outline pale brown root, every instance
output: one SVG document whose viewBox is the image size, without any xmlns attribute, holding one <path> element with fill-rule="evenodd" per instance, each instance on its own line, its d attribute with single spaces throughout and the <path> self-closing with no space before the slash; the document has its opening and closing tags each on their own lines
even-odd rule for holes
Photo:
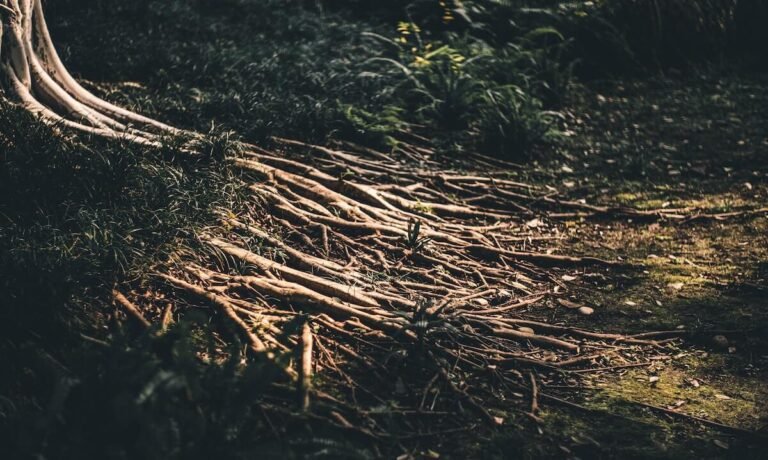
<svg viewBox="0 0 768 460">
<path fill-rule="evenodd" d="M 128 123 L 132 122 L 142 126 L 148 126 L 156 129 L 161 132 L 177 135 L 183 133 L 183 131 L 160 122 L 124 109 L 109 103 L 95 96 L 83 88 L 71 75 L 61 61 L 51 39 L 42 8 L 41 0 L 34 0 L 34 17 L 36 28 L 36 38 L 41 41 L 39 46 L 42 51 L 42 56 L 45 62 L 50 66 L 49 72 L 62 86 L 66 90 L 82 103 L 86 104 L 95 110 L 102 111 Z"/>
<path fill-rule="evenodd" d="M 532 372 L 529 373 L 530 378 L 531 390 L 531 404 L 530 413 L 535 416 L 536 416 L 539 410 L 539 393 L 537 381 L 535 374 Z"/>
<path fill-rule="evenodd" d="M 172 284 L 178 287 L 195 294 L 207 300 L 212 304 L 219 308 L 224 315 L 237 326 L 241 334 L 244 335 L 252 350 L 257 353 L 262 353 L 268 351 L 264 343 L 252 330 L 237 314 L 233 305 L 223 297 L 207 291 L 199 287 L 177 278 L 166 275 L 160 275 Z"/>
<path fill-rule="evenodd" d="M 528 341 L 535 344 L 552 347 L 574 352 L 578 352 L 579 346 L 575 344 L 551 337 L 527 332 L 522 332 L 517 330 L 505 328 L 495 328 L 491 331 L 496 337 L 509 338 L 520 341 Z"/>
<path fill-rule="evenodd" d="M 299 372 L 299 393 L 301 408 L 305 412 L 309 410 L 312 373 L 313 336 L 310 324 L 306 321 L 302 327 L 300 346 L 301 344 L 301 350 Z"/>
<path fill-rule="evenodd" d="M 356 288 L 329 281 L 317 276 L 288 267 L 216 238 L 210 240 L 211 244 L 228 254 L 253 264 L 266 272 L 272 271 L 280 274 L 284 279 L 298 283 L 327 296 L 339 298 L 343 300 L 354 302 L 362 306 L 372 308 L 380 308 L 379 303 Z"/>
<path fill-rule="evenodd" d="M 151 327 L 151 323 L 147 320 L 141 312 L 139 308 L 129 301 L 123 294 L 116 290 L 113 290 L 112 293 L 116 303 L 124 309 L 128 315 L 132 317 L 140 324 L 144 327 L 147 328 Z"/>
<path fill-rule="evenodd" d="M 173 304 L 169 302 L 163 312 L 161 319 L 161 329 L 163 332 L 167 331 L 169 327 L 173 324 L 174 320 L 173 319 Z"/>
</svg>

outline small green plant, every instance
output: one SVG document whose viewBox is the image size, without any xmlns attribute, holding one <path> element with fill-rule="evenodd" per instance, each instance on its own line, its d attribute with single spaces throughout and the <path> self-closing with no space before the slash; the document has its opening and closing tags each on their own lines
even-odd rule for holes
<svg viewBox="0 0 768 460">
<path fill-rule="evenodd" d="M 422 350 L 431 333 L 437 332 L 457 332 L 454 326 L 453 326 L 440 316 L 448 304 L 447 302 L 439 306 L 435 301 L 430 299 L 421 298 L 417 300 L 415 309 L 410 313 L 399 313 L 400 316 L 408 319 L 408 324 L 404 326 L 400 333 L 401 334 L 411 331 L 417 335 L 417 347 Z"/>
<path fill-rule="evenodd" d="M 515 42 L 494 44 L 469 30 L 459 34 L 448 27 L 456 18 L 452 2 L 442 2 L 440 12 L 445 31 L 437 30 L 434 26 L 425 30 L 413 22 L 399 22 L 394 39 L 371 33 L 366 35 L 383 47 L 379 56 L 368 61 L 370 68 L 365 74 L 389 85 L 389 107 L 399 107 L 398 120 L 408 119 L 407 127 L 417 126 L 450 151 L 459 152 L 467 148 L 480 148 L 489 153 L 517 156 L 545 138 L 553 126 L 554 113 L 546 109 L 562 104 L 571 86 L 573 65 L 565 60 L 563 53 L 567 43 L 564 37 L 552 27 L 540 27 L 518 35 Z M 473 26 L 482 31 L 482 23 L 473 21 Z M 374 132 L 379 128 L 373 123 L 367 130 Z M 472 20 L 468 15 L 464 23 Z"/>
<path fill-rule="evenodd" d="M 416 252 L 422 250 L 427 243 L 432 239 L 428 237 L 420 237 L 421 225 L 421 221 L 414 219 L 410 219 L 408 223 L 407 236 L 403 238 L 405 244 L 411 251 Z"/>
<path fill-rule="evenodd" d="M 419 84 L 415 91 L 424 101 L 418 110 L 425 119 L 433 121 L 439 129 L 449 132 L 454 132 L 467 129 L 472 121 L 481 82 L 463 70 L 464 57 L 450 48 L 443 47 L 444 54 L 437 55 L 427 64 L 422 64 L 419 70 L 416 74 Z"/>
<path fill-rule="evenodd" d="M 479 128 L 480 143 L 486 152 L 518 157 L 527 151 L 532 145 L 545 137 L 552 129 L 555 114 L 541 110 L 541 101 L 519 87 L 511 85 L 486 90 L 482 96 L 483 103 L 480 108 L 478 124 Z"/>
<path fill-rule="evenodd" d="M 201 145 L 199 150 L 205 157 L 214 161 L 221 161 L 228 157 L 234 156 L 242 150 L 240 143 L 237 139 L 234 132 L 225 129 L 221 126 L 212 123 L 210 129 L 205 138 L 200 141 Z"/>
<path fill-rule="evenodd" d="M 405 110 L 401 107 L 393 105 L 386 105 L 380 110 L 373 112 L 357 106 L 350 104 L 342 107 L 342 112 L 346 121 L 352 125 L 353 132 L 349 133 L 353 139 L 360 138 L 364 141 L 370 142 L 374 144 L 389 145 L 395 145 L 397 142 L 393 136 L 398 132 L 408 128 L 409 124 L 404 120 L 405 114 Z"/>
<path fill-rule="evenodd" d="M 482 46 L 472 46 L 459 40 L 451 39 L 455 43 L 444 44 L 436 40 L 431 41 L 424 37 L 419 26 L 410 22 L 400 22 L 398 26 L 399 36 L 394 40 L 383 39 L 385 43 L 393 44 L 398 52 L 396 58 L 376 58 L 372 62 L 382 62 L 389 65 L 391 69 L 405 77 L 405 81 L 400 82 L 402 101 L 413 105 L 421 121 L 426 121 L 443 130 L 451 132 L 465 129 L 469 126 L 481 81 L 467 71 L 472 62 L 484 55 L 483 51 L 478 51 Z M 479 41 L 473 45 L 481 45 Z M 466 53 L 470 53 L 471 57 L 467 57 Z"/>
<path fill-rule="evenodd" d="M 419 343 L 423 344 L 430 331 L 437 327 L 444 325 L 446 323 L 440 319 L 438 313 L 431 311 L 435 304 L 430 301 L 426 301 L 422 299 L 417 304 L 417 306 L 410 319 L 410 327 L 417 335 Z"/>
</svg>

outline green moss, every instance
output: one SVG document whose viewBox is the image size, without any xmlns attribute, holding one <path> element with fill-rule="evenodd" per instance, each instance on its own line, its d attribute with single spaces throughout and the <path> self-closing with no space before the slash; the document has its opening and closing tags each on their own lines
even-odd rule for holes
<svg viewBox="0 0 768 460">
<path fill-rule="evenodd" d="M 693 354 L 684 359 L 654 368 L 653 372 L 638 370 L 629 371 L 619 379 L 612 379 L 598 384 L 602 390 L 590 401 L 599 407 L 610 407 L 627 401 L 644 403 L 665 408 L 673 409 L 683 413 L 749 430 L 754 430 L 760 428 L 760 418 L 768 392 L 758 379 L 729 376 L 722 373 L 724 369 L 724 360 L 721 356 L 704 357 L 700 354 Z M 651 377 L 659 379 L 652 382 Z"/>
<path fill-rule="evenodd" d="M 634 193 L 622 193 L 615 195 L 614 199 L 618 202 L 621 203 L 625 204 L 629 204 L 639 199 L 641 195 Z"/>
</svg>

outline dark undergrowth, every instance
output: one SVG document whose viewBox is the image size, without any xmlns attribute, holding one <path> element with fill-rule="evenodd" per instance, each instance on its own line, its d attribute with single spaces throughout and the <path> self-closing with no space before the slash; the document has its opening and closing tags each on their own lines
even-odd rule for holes
<svg viewBox="0 0 768 460">
<path fill-rule="evenodd" d="M 168 454 L 188 457 L 192 449 L 210 453 L 202 444 L 223 448 L 228 426 L 212 422 L 223 412 L 234 417 L 219 417 L 238 424 L 252 408 L 236 406 L 242 417 L 235 416 L 233 407 L 239 390 L 259 391 L 245 373 L 232 373 L 233 366 L 203 366 L 193 354 L 211 343 L 191 325 L 181 326 L 160 339 L 118 322 L 110 303 L 111 289 L 118 283 L 144 289 L 157 265 L 196 250 L 196 233 L 213 221 L 215 209 L 237 209 L 243 194 L 234 188 L 237 181 L 224 166 L 208 156 L 191 158 L 171 144 L 158 152 L 89 138 L 70 139 L 20 110 L 5 103 L 0 108 L 0 331 L 0 369 L 0 436 L 5 458 L 47 457 L 60 458 L 167 458 Z M 208 137 L 209 151 L 227 147 L 217 132 Z M 228 391 L 214 391 L 217 384 Z"/>
<path fill-rule="evenodd" d="M 344 138 L 390 149 L 394 135 L 403 130 L 421 131 L 435 138 L 451 152 L 472 146 L 499 155 L 523 157 L 533 145 L 553 136 L 557 109 L 567 97 L 571 81 L 571 63 L 562 55 L 567 40 L 552 28 L 520 29 L 514 39 L 495 43 L 457 24 L 470 18 L 434 1 L 434 7 L 415 15 L 405 8 L 389 8 L 392 15 L 362 14 L 365 10 L 318 3 L 232 0 L 224 2 L 196 0 L 122 2 L 106 0 L 87 6 L 76 0 L 52 3 L 48 9 L 50 18 L 66 18 L 52 23 L 54 39 L 62 45 L 64 61 L 105 97 L 176 124 L 205 131 L 212 120 L 234 130 L 247 139 L 264 143 L 271 135 L 321 142 L 329 137 Z"/>
</svg>

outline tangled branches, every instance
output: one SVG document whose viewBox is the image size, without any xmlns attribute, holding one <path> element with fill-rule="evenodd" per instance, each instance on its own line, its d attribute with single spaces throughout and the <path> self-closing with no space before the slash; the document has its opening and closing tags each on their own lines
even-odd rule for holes
<svg viewBox="0 0 768 460">
<path fill-rule="evenodd" d="M 445 166 L 421 138 L 404 132 L 398 148 L 389 154 L 350 144 L 326 147 L 275 138 L 275 152 L 245 143 L 226 161 L 243 172 L 242 184 L 254 198 L 249 212 L 239 215 L 223 212 L 220 226 L 202 237 L 211 251 L 205 263 L 190 262 L 166 268 L 158 277 L 181 294 L 213 307 L 234 326 L 253 354 L 270 360 L 300 348 L 301 356 L 284 366 L 286 377 L 298 382 L 302 409 L 309 409 L 311 398 L 331 405 L 326 414 L 340 426 L 375 435 L 382 431 L 378 417 L 391 411 L 443 417 L 465 406 L 495 424 L 501 419 L 480 400 L 501 402 L 522 389 L 532 394 L 531 415 L 535 416 L 544 381 L 520 370 L 530 367 L 556 380 L 575 368 L 629 362 L 620 356 L 629 347 L 656 347 L 665 341 L 654 337 L 600 333 L 535 319 L 530 316 L 561 285 L 552 267 L 583 265 L 615 267 L 618 263 L 596 258 L 557 255 L 541 250 L 555 236 L 550 227 L 532 228 L 523 224 L 542 209 L 563 208 L 598 213 L 615 211 L 555 200 L 530 186 L 510 179 L 506 171 L 511 165 L 473 154 L 469 168 L 482 168 L 482 174 Z M 39 0 L 3 0 L 1 64 L 9 95 L 50 125 L 106 138 L 160 148 L 167 137 L 189 138 L 185 148 L 191 155 L 200 150 L 202 135 L 172 127 L 111 104 L 86 91 L 67 71 L 54 49 Z M 148 325 L 153 320 L 165 324 L 164 316 L 139 311 L 148 299 L 119 297 L 117 303 Z M 386 400 L 373 388 L 383 383 L 393 385 L 398 404 L 384 411 Z M 325 381 L 338 383 L 334 397 L 312 386 L 313 373 Z M 354 378 L 349 366 L 366 368 L 368 378 Z M 402 382 L 404 367 L 413 371 L 414 380 Z M 305 322 L 299 330 L 291 327 L 299 317 Z"/>
</svg>

